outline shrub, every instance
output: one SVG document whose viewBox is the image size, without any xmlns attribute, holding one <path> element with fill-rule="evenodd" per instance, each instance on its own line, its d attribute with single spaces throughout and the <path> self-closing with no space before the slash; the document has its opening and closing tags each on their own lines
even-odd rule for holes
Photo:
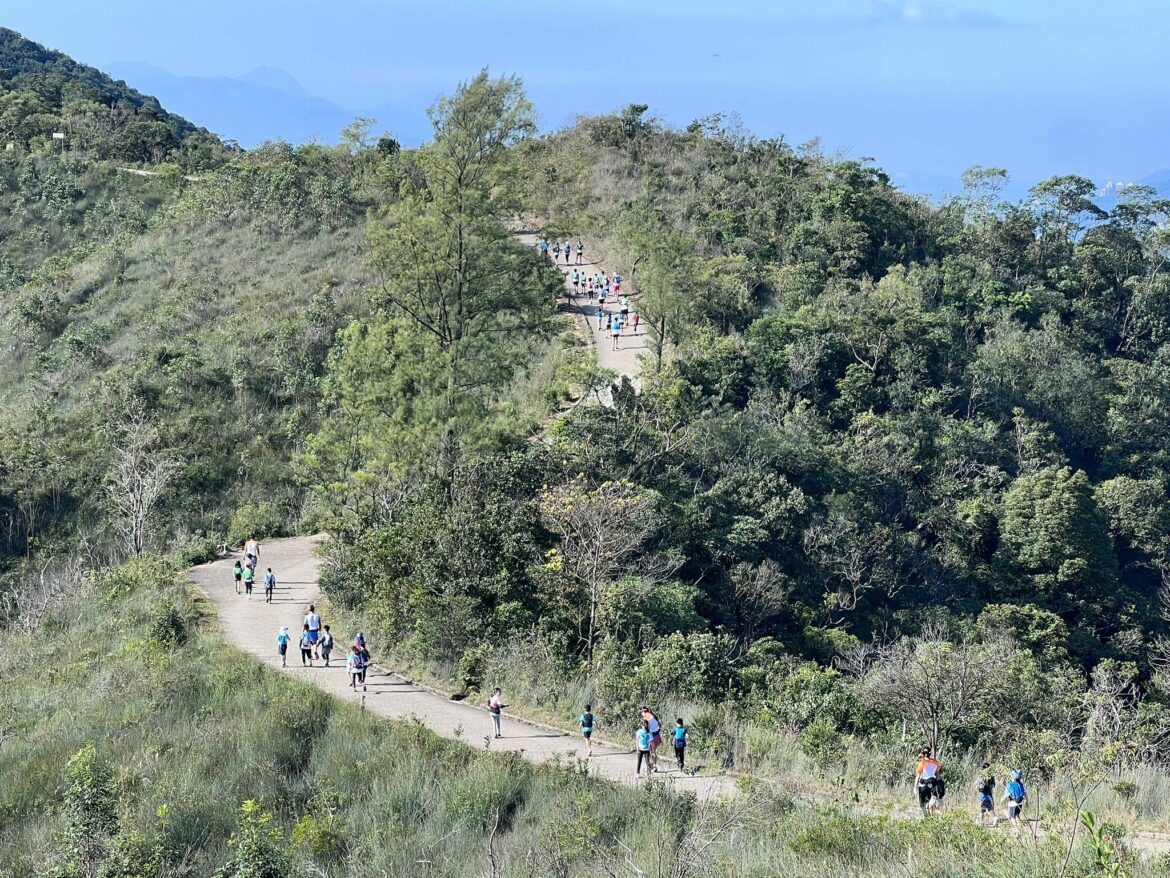
<svg viewBox="0 0 1170 878">
<path fill-rule="evenodd" d="M 159 603 L 155 608 L 149 632 L 150 637 L 162 644 L 172 646 L 178 646 L 184 644 L 188 637 L 188 621 L 173 602 L 168 602 Z"/>
<path fill-rule="evenodd" d="M 235 510 L 232 515 L 227 536 L 229 545 L 242 545 L 253 537 L 270 537 L 284 535 L 284 519 L 274 504 L 268 501 L 246 503 Z"/>
<path fill-rule="evenodd" d="M 229 843 L 233 853 L 228 861 L 216 874 L 216 878 L 285 878 L 289 873 L 289 864 L 281 848 L 284 838 L 283 832 L 272 824 L 272 815 L 263 812 L 255 801 L 249 800 L 244 802 L 239 811 L 236 831 Z"/>
</svg>

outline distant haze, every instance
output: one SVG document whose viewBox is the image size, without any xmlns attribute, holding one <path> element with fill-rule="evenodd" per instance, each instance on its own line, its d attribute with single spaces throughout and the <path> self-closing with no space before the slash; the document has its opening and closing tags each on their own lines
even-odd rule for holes
<svg viewBox="0 0 1170 878">
<path fill-rule="evenodd" d="M 1165 87 L 1163 36 L 1170 31 L 1170 4 L 1076 0 L 819 0 L 812 2 L 653 0 L 562 5 L 480 0 L 321 3 L 304 0 L 211 0 L 173 15 L 144 0 L 109 0 L 104 4 L 19 0 L 0 22 L 32 39 L 109 70 L 192 120 L 247 145 L 269 138 L 334 140 L 340 125 L 358 113 L 376 116 L 405 143 L 416 142 L 427 135 L 425 106 L 482 67 L 522 76 L 547 128 L 568 124 L 578 113 L 605 112 L 635 101 L 647 103 L 669 122 L 681 125 L 712 112 L 738 112 L 748 130 L 798 143 L 818 136 L 827 150 L 872 157 L 904 188 L 936 194 L 957 190 L 961 171 L 972 164 L 1005 166 L 1014 176 L 1013 194 L 1054 173 L 1081 173 L 1100 183 L 1140 180 L 1170 166 L 1170 96 Z"/>
</svg>

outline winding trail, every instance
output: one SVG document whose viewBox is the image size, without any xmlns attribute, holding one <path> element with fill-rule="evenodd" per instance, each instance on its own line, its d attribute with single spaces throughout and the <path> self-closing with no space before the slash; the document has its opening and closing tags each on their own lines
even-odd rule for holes
<svg viewBox="0 0 1170 878">
<path fill-rule="evenodd" d="M 636 389 L 640 389 L 644 360 L 642 354 L 650 355 L 650 346 L 645 322 L 641 323 L 636 333 L 629 327 L 624 328 L 615 351 L 609 330 L 610 318 L 621 309 L 615 299 L 607 303 L 603 327 L 598 325 L 596 301 L 590 303 L 584 293 L 574 295 L 570 275 L 574 268 L 592 273 L 603 270 L 612 275 L 612 271 L 605 266 L 587 249 L 582 264 L 566 264 L 562 258 L 554 264 L 562 271 L 569 304 L 568 311 L 587 328 L 590 340 L 597 353 L 599 366 L 629 379 Z M 516 239 L 529 246 L 537 247 L 540 239 L 537 233 L 526 231 L 517 233 Z M 599 390 L 600 401 L 607 406 L 612 403 L 610 387 Z M 637 309 L 637 303 L 631 299 L 631 318 Z"/>
<path fill-rule="evenodd" d="M 260 570 L 272 567 L 279 580 L 272 604 L 265 603 L 260 575 L 252 598 L 236 594 L 231 570 L 237 554 L 191 569 L 190 578 L 214 606 L 226 641 L 272 667 L 344 700 L 361 704 L 369 711 L 392 720 L 415 718 L 441 737 L 463 741 L 476 748 L 520 752 L 524 758 L 535 763 L 558 762 L 569 766 L 586 756 L 581 736 L 568 730 L 576 717 L 566 717 L 566 730 L 557 730 L 505 713 L 502 725 L 503 739 L 491 740 L 492 725 L 486 707 L 455 701 L 409 681 L 378 664 L 379 643 L 370 643 L 376 666 L 368 673 L 368 691 L 363 695 L 348 688 L 344 656 L 355 632 L 333 631 L 337 642 L 330 667 L 302 667 L 296 642 L 308 605 L 321 599 L 318 583 L 319 562 L 314 550 L 321 537 L 295 537 L 262 544 Z M 586 759 L 588 774 L 616 782 L 634 784 L 633 730 L 605 729 L 604 716 L 599 716 L 599 734 L 619 740 L 629 737 L 632 745 L 626 750 L 595 743 L 593 758 Z M 735 792 L 735 779 L 724 775 L 683 775 L 675 769 L 668 741 L 660 750 L 662 771 L 655 775 L 702 797 Z M 286 668 L 281 668 L 275 639 L 282 624 L 288 626 L 293 637 Z"/>
</svg>

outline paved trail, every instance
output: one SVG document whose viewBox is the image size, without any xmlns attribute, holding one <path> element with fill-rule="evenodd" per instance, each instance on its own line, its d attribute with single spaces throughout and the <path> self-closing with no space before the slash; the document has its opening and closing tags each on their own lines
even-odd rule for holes
<svg viewBox="0 0 1170 878">
<path fill-rule="evenodd" d="M 629 379 L 634 386 L 640 389 L 644 355 L 650 356 L 649 340 L 645 322 L 641 323 L 636 334 L 629 326 L 623 329 L 617 350 L 613 350 L 612 338 L 609 333 L 610 318 L 621 309 L 613 295 L 605 307 L 606 315 L 603 328 L 598 326 L 596 301 L 590 303 L 583 291 L 574 296 L 570 276 L 574 268 L 592 274 L 603 269 L 612 276 L 612 272 L 587 250 L 584 255 L 585 261 L 580 265 L 564 263 L 562 256 L 556 264 L 564 276 L 565 287 L 570 300 L 569 310 L 588 325 L 591 343 L 597 352 L 599 365 Z M 523 232 L 516 235 L 519 241 L 536 248 L 540 238 L 536 233 Z M 610 390 L 606 387 L 601 393 L 601 401 L 606 405 L 610 404 Z M 636 302 L 631 301 L 631 317 L 637 309 Z M 627 280 L 624 291 L 632 286 Z"/>
<path fill-rule="evenodd" d="M 313 549 L 320 538 L 300 537 L 262 543 L 260 570 L 272 567 L 279 581 L 273 603 L 265 604 L 260 575 L 252 599 L 236 594 L 231 569 L 237 555 L 196 567 L 189 576 L 215 606 L 226 640 L 269 665 L 345 700 L 360 703 L 363 695 L 348 688 L 344 656 L 355 632 L 334 631 L 337 642 L 330 667 L 302 668 L 296 642 L 309 604 L 319 601 L 318 562 Z M 456 702 L 408 682 L 379 666 L 370 670 L 364 708 L 389 719 L 416 718 L 441 737 L 461 740 L 481 749 L 492 730 L 488 711 L 471 704 Z M 518 751 L 533 763 L 560 760 L 570 765 L 585 753 L 581 736 L 543 728 L 506 714 L 502 724 L 503 739 L 489 741 L 491 750 Z M 595 755 L 587 762 L 590 774 L 621 783 L 634 783 L 633 730 L 603 729 L 600 733 L 618 740 L 631 739 L 629 750 L 595 745 Z M 663 743 L 661 764 L 664 769 L 658 776 L 703 797 L 735 791 L 734 779 L 724 776 L 683 776 L 674 769 L 668 741 Z M 287 625 L 293 638 L 288 655 L 288 668 L 281 669 L 275 638 L 282 625 Z M 373 642 L 370 649 L 377 664 L 380 644 Z M 575 717 L 566 717 L 566 728 L 574 725 Z"/>
</svg>

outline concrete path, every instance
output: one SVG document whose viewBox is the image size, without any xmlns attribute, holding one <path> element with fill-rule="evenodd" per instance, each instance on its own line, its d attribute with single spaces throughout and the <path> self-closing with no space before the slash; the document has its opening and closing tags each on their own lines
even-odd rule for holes
<svg viewBox="0 0 1170 878">
<path fill-rule="evenodd" d="M 604 309 L 606 315 L 600 327 L 597 315 L 597 301 L 589 302 L 582 286 L 574 296 L 570 273 L 575 269 L 592 275 L 603 270 L 612 276 L 611 272 L 586 249 L 583 264 L 575 265 L 575 252 L 571 263 L 566 264 L 562 254 L 556 264 L 562 272 L 569 302 L 569 311 L 586 323 L 592 345 L 597 352 L 599 366 L 629 378 L 632 384 L 639 389 L 645 358 L 652 355 L 645 322 L 641 323 L 636 332 L 632 329 L 633 314 L 638 310 L 636 301 L 630 301 L 630 320 L 619 338 L 616 350 L 609 329 L 613 314 L 619 313 L 620 307 L 615 297 L 611 296 Z M 540 236 L 530 232 L 522 232 L 517 235 L 518 240 L 532 247 L 538 247 Z M 603 404 L 610 405 L 610 392 L 608 386 L 600 394 Z M 627 282 L 623 291 L 628 293 L 631 285 Z"/>
<path fill-rule="evenodd" d="M 226 641 L 270 666 L 309 683 L 338 698 L 363 705 L 366 709 L 392 720 L 414 717 L 443 738 L 463 740 L 472 747 L 483 749 L 486 741 L 491 750 L 517 751 L 534 763 L 558 760 L 569 766 L 586 755 L 580 735 L 542 727 L 506 713 L 502 723 L 503 739 L 491 740 L 492 724 L 485 707 L 455 701 L 411 683 L 378 665 L 379 643 L 369 643 L 376 666 L 368 674 L 366 694 L 349 689 L 344 658 L 355 632 L 333 630 L 337 642 L 330 667 L 302 667 L 297 642 L 308 605 L 319 601 L 318 560 L 313 552 L 319 537 L 298 537 L 261 544 L 260 571 L 271 566 L 279 581 L 272 604 L 265 603 L 260 574 L 252 598 L 236 594 L 231 570 L 237 556 L 232 556 L 193 568 L 189 576 L 215 607 Z M 621 783 L 638 783 L 634 776 L 633 732 L 629 729 L 630 749 L 597 746 L 587 763 L 589 774 Z M 685 776 L 675 770 L 668 742 L 664 742 L 661 752 L 663 771 L 655 777 L 669 780 L 679 788 L 693 790 L 701 797 L 734 792 L 734 780 L 726 776 Z M 288 668 L 281 668 L 275 639 L 282 625 L 287 625 L 293 638 L 287 654 Z M 626 730 L 603 729 L 603 735 L 620 740 L 627 737 Z M 566 729 L 573 727 L 574 717 L 566 717 Z"/>
</svg>

